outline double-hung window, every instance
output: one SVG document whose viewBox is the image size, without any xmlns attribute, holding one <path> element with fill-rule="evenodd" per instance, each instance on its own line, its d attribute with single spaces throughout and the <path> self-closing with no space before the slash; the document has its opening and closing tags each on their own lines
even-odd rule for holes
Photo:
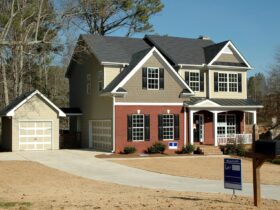
<svg viewBox="0 0 280 210">
<path fill-rule="evenodd" d="M 189 72 L 189 82 L 190 88 L 194 91 L 200 91 L 200 73 L 198 72 Z"/>
<path fill-rule="evenodd" d="M 217 128 L 217 132 L 218 136 L 222 136 L 225 137 L 227 136 L 236 134 L 236 115 L 232 114 L 219 114 L 218 117 Z"/>
<path fill-rule="evenodd" d="M 166 140 L 173 140 L 174 138 L 174 115 L 172 114 L 164 114 L 163 117 L 163 139 Z"/>
<path fill-rule="evenodd" d="M 153 89 L 158 90 L 159 88 L 159 68 L 147 68 L 147 89 Z"/>
<path fill-rule="evenodd" d="M 228 74 L 229 76 L 229 92 L 237 92 L 238 90 L 238 83 L 237 74 Z"/>
<path fill-rule="evenodd" d="M 86 79 L 86 91 L 87 95 L 90 95 L 91 93 L 91 74 L 87 74 Z"/>
<path fill-rule="evenodd" d="M 227 89 L 227 73 L 219 73 L 218 76 L 218 87 L 219 91 L 225 91 L 226 93 Z"/>
<path fill-rule="evenodd" d="M 224 92 L 241 92 L 242 90 L 242 78 L 241 73 L 215 73 L 214 76 L 214 82 L 215 84 L 214 89 L 217 93 L 217 91 Z"/>
<path fill-rule="evenodd" d="M 144 131 L 145 127 L 144 122 L 144 115 L 142 114 L 133 114 L 132 117 L 132 140 L 135 141 L 144 141 Z"/>
</svg>

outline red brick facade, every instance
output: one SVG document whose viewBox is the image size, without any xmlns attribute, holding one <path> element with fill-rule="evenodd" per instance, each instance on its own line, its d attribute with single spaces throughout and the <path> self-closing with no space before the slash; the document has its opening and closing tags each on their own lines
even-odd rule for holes
<svg viewBox="0 0 280 210">
<path fill-rule="evenodd" d="M 184 112 L 182 106 L 119 106 L 119 105 L 115 107 L 115 147 L 117 153 L 123 151 L 124 147 L 128 146 L 132 146 L 136 148 L 138 152 L 142 152 L 146 150 L 156 142 L 160 142 L 166 145 L 167 150 L 165 151 L 171 153 L 176 150 L 168 150 L 168 142 L 174 142 L 174 141 L 178 142 L 178 149 L 181 149 L 184 143 Z M 133 114 L 137 114 L 139 109 L 141 114 L 150 114 L 150 141 L 136 141 L 128 142 L 127 131 L 127 116 Z M 164 141 L 158 141 L 158 114 L 167 114 L 169 109 L 169 114 L 179 114 L 179 140 L 168 141 L 162 140 Z"/>
<path fill-rule="evenodd" d="M 160 142 L 166 145 L 166 153 L 172 153 L 176 150 L 168 150 L 168 142 L 178 142 L 178 149 L 181 149 L 184 144 L 184 126 L 186 127 L 186 143 L 189 144 L 189 134 L 188 130 L 189 126 L 188 111 L 186 114 L 186 125 L 184 125 L 184 113 L 183 107 L 179 106 L 125 106 L 117 105 L 115 108 L 115 145 L 116 153 L 123 151 L 124 147 L 129 146 L 137 148 L 137 152 L 144 152 L 147 148 L 151 146 L 156 142 Z M 141 115 L 142 114 L 150 114 L 150 141 L 135 141 L 129 142 L 127 135 L 127 116 L 133 114 L 137 114 L 139 111 Z M 167 114 L 168 112 L 171 114 L 179 114 L 179 140 L 159 141 L 158 138 L 158 114 Z M 200 111 L 195 114 L 204 114 L 204 144 L 209 145 L 214 145 L 213 113 L 207 111 Z M 228 112 L 228 113 L 237 115 L 236 116 L 237 133 L 243 133 L 244 129 L 244 113 L 237 111 Z"/>
</svg>

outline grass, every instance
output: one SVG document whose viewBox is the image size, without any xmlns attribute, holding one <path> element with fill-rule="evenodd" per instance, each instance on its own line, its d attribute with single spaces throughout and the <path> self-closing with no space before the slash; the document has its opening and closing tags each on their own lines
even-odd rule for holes
<svg viewBox="0 0 280 210">
<path fill-rule="evenodd" d="M 0 208 L 12 208 L 17 206 L 20 207 L 30 207 L 32 204 L 29 202 L 8 202 L 0 201 Z"/>
</svg>

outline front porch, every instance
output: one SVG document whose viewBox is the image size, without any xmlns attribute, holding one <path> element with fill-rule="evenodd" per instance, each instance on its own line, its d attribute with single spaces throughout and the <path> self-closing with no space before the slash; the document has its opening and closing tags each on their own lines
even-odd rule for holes
<svg viewBox="0 0 280 210">
<path fill-rule="evenodd" d="M 251 116 L 252 114 L 253 124 L 257 123 L 256 107 L 248 106 L 222 106 L 207 99 L 194 105 L 185 104 L 185 108 L 188 113 L 188 130 L 189 144 L 195 144 L 212 145 L 216 146 L 236 143 L 237 144 L 243 143 L 244 144 L 252 144 L 252 133 L 245 133 L 245 113 L 250 113 Z"/>
</svg>

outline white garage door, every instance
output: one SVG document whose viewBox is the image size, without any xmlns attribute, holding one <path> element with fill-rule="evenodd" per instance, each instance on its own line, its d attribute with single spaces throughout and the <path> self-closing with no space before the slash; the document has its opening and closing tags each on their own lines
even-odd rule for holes
<svg viewBox="0 0 280 210">
<path fill-rule="evenodd" d="M 111 124 L 111 120 L 94 120 L 90 121 L 90 126 L 91 130 L 90 135 L 90 146 L 94 149 L 104 151 L 112 151 L 113 146 L 112 145 L 112 137 Z"/>
<path fill-rule="evenodd" d="M 52 149 L 52 122 L 50 121 L 22 121 L 20 122 L 19 123 L 19 150 L 45 150 Z"/>
</svg>

